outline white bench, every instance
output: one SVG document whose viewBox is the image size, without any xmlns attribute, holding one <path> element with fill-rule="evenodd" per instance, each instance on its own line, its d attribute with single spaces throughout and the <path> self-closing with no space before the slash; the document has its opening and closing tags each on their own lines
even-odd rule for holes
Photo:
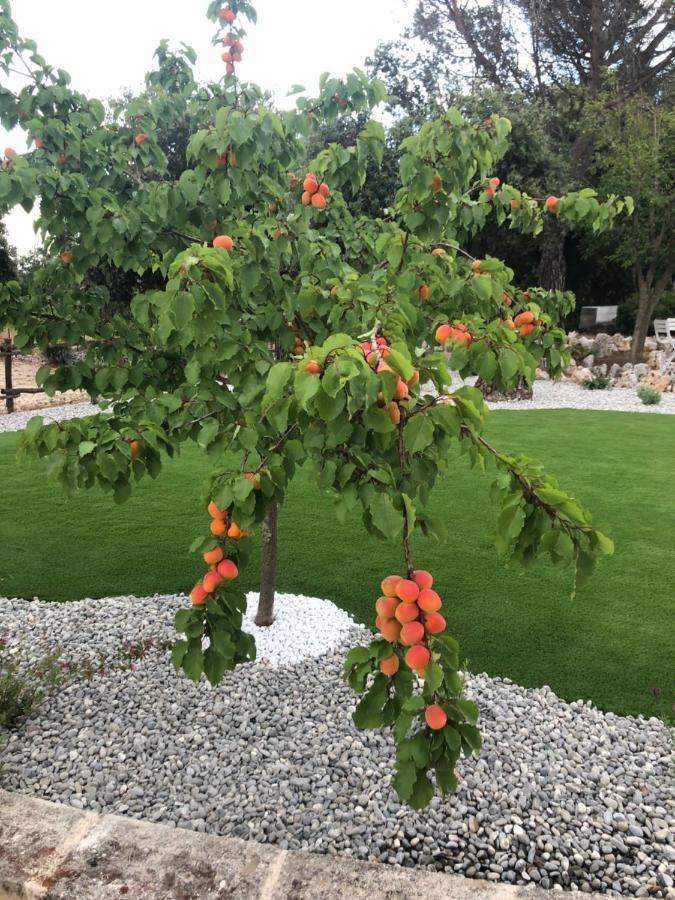
<svg viewBox="0 0 675 900">
<path fill-rule="evenodd" d="M 675 375 L 675 318 L 670 318 L 666 319 L 655 319 L 653 325 L 657 344 L 663 355 L 663 362 L 660 368 L 663 374 Z"/>
</svg>

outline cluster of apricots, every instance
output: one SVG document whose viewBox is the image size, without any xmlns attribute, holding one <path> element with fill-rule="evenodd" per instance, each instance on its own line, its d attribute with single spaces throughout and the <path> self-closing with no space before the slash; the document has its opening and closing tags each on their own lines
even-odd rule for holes
<svg viewBox="0 0 675 900">
<path fill-rule="evenodd" d="M 524 337 L 531 333 L 535 327 L 541 324 L 540 320 L 536 319 L 534 313 L 528 310 L 527 310 L 517 314 L 513 320 L 513 327 L 518 330 L 521 337 Z"/>
<path fill-rule="evenodd" d="M 235 64 L 242 61 L 242 55 L 244 48 L 243 43 L 232 34 L 228 34 L 222 42 L 227 49 L 222 54 L 221 58 L 226 64 L 226 70 L 228 74 L 233 74 L 235 70 Z"/>
<path fill-rule="evenodd" d="M 237 565 L 230 559 L 225 558 L 224 551 L 219 545 L 203 554 L 204 561 L 209 565 L 209 570 L 201 581 L 192 590 L 190 594 L 191 603 L 195 606 L 201 606 L 205 604 L 209 594 L 213 593 L 221 582 L 235 579 L 238 575 Z"/>
<path fill-rule="evenodd" d="M 363 340 L 359 346 L 368 364 L 378 373 L 387 372 L 397 376 L 398 380 L 391 400 L 388 404 L 382 392 L 378 393 L 378 404 L 382 407 L 386 407 L 388 415 L 394 425 L 398 425 L 401 420 L 400 402 L 409 399 L 409 388 L 414 387 L 419 383 L 419 372 L 415 369 L 413 374 L 407 382 L 396 373 L 385 361 L 390 352 L 387 340 L 382 336 L 378 336 L 372 341 Z"/>
<path fill-rule="evenodd" d="M 431 655 L 428 645 L 428 638 L 445 630 L 446 622 L 440 612 L 442 601 L 436 591 L 432 590 L 433 578 L 429 571 L 415 570 L 410 578 L 393 575 L 386 577 L 381 584 L 382 594 L 375 605 L 377 615 L 376 625 L 385 641 L 405 647 L 404 663 L 423 680 Z M 432 704 L 425 711 L 425 719 L 430 728 L 436 730 L 445 727 L 447 715 L 439 706 Z M 379 667 L 381 672 L 390 677 L 396 674 L 400 666 L 401 659 L 398 652 L 394 652 L 380 661 Z"/>
<path fill-rule="evenodd" d="M 327 198 L 330 192 L 329 186 L 324 182 L 319 182 L 315 175 L 308 173 L 303 182 L 303 191 L 301 199 L 304 205 L 311 205 L 318 209 L 325 209 Z"/>
<path fill-rule="evenodd" d="M 231 518 L 229 510 L 220 510 L 214 501 L 210 501 L 207 508 L 212 520 L 210 526 L 211 533 L 216 537 L 226 537 L 236 541 L 248 536 L 248 532 L 241 529 Z M 260 490 L 260 481 L 258 477 L 255 473 L 249 472 L 244 476 L 252 481 L 254 490 Z"/>
<path fill-rule="evenodd" d="M 291 355 L 296 356 L 300 356 L 304 355 L 306 348 L 299 331 L 298 325 L 294 322 L 287 322 L 289 330 L 293 333 L 294 337 L 293 345 L 291 351 Z"/>
<path fill-rule="evenodd" d="M 454 346 L 467 347 L 471 344 L 472 336 L 467 326 L 462 323 L 453 326 L 448 323 L 439 325 L 435 333 L 435 339 L 438 344 L 442 345 L 451 340 Z"/>
<path fill-rule="evenodd" d="M 496 176 L 489 179 L 488 183 L 484 186 L 483 191 L 488 197 L 492 197 L 499 187 L 501 183 L 500 179 Z"/>
</svg>

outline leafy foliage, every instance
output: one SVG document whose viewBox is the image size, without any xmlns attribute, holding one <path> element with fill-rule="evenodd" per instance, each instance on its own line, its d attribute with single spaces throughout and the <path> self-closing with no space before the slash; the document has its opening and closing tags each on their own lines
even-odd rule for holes
<svg viewBox="0 0 675 900">
<path fill-rule="evenodd" d="M 442 541 L 443 525 L 427 511 L 430 491 L 448 465 L 448 449 L 457 441 L 475 467 L 490 474 L 499 511 L 496 542 L 502 556 L 527 564 L 540 555 L 574 566 L 578 583 L 588 578 L 598 557 L 612 552 L 612 543 L 587 512 L 532 460 L 501 453 L 482 437 L 486 410 L 479 390 L 451 390 L 449 368 L 491 379 L 502 391 L 532 378 L 540 362 L 555 376 L 568 360 L 559 320 L 574 303 L 569 294 L 516 288 L 511 268 L 494 256 L 477 261 L 462 247 L 489 222 L 535 236 L 549 217 L 603 231 L 631 205 L 613 194 L 602 202 L 591 189 L 567 194 L 548 205 L 492 175 L 508 144 L 510 121 L 497 114 L 474 125 L 452 108 L 402 141 L 398 190 L 386 218 L 354 215 L 342 193 L 357 194 L 384 153 L 384 130 L 368 113 L 385 97 L 383 85 L 356 69 L 343 80 L 322 76 L 318 97 L 297 96 L 295 109 L 280 114 L 267 106 L 260 88 L 238 83 L 231 61 L 222 83 L 198 87 L 193 78 L 193 51 L 158 49 L 158 67 L 146 78 L 146 91 L 106 121 L 102 104 L 71 90 L 66 72 L 53 68 L 17 32 L 6 0 L 0 0 L 0 66 L 28 58 L 29 83 L 17 93 L 0 90 L 0 118 L 7 128 L 19 123 L 40 143 L 30 154 L 8 156 L 0 174 L 0 206 L 31 208 L 38 198 L 49 261 L 38 278 L 6 282 L 0 292 L 0 323 L 13 323 L 17 347 L 80 345 L 81 357 L 37 373 L 48 394 L 79 387 L 105 407 L 97 417 L 51 424 L 33 418 L 22 436 L 25 451 L 48 459 L 49 472 L 69 491 L 99 485 L 120 504 L 130 496 L 135 481 L 160 474 L 162 459 L 192 440 L 213 460 L 211 535 L 193 548 L 244 565 L 248 551 L 247 534 L 285 494 L 299 464 L 313 467 L 319 489 L 332 493 L 338 519 L 359 508 L 365 529 L 383 541 L 401 541 L 410 575 L 409 535 L 415 529 Z M 442 736 L 408 735 L 418 704 L 404 669 L 391 688 L 376 674 L 356 717 L 360 726 L 397 724 L 399 795 L 417 807 L 429 802 L 431 768 L 442 791 L 453 790 L 456 756 L 480 749 L 475 708 L 461 699 L 455 642 L 444 635 L 431 641 L 434 658 L 421 695 L 440 699 L 450 722 Z M 195 681 L 204 674 L 213 684 L 238 663 L 254 657 L 254 641 L 241 630 L 244 594 L 208 574 L 193 594 L 193 609 L 179 612 L 173 663 Z M 107 299 L 90 275 L 105 264 L 160 281 L 138 287 L 127 315 L 101 315 Z M 329 143 L 306 166 L 307 139 L 344 115 L 364 117 L 353 144 Z M 236 24 L 226 26 L 220 2 L 209 3 L 208 16 L 220 24 L 214 42 L 242 42 L 241 18 L 256 19 L 251 4 L 239 0 L 227 8 Z M 191 123 L 184 166 L 159 143 L 157 131 L 179 121 Z M 359 662 L 359 690 L 382 650 L 377 642 Z"/>
</svg>

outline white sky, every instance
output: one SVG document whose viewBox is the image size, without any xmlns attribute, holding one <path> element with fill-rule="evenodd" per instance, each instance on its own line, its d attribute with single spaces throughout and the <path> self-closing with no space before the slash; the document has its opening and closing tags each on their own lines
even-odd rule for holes
<svg viewBox="0 0 675 900">
<path fill-rule="evenodd" d="M 23 36 L 36 40 L 39 52 L 52 64 L 70 72 L 74 88 L 101 99 L 119 95 L 121 88 L 140 88 L 146 70 L 152 66 L 152 55 L 161 38 L 190 44 L 198 53 L 197 77 L 215 81 L 224 71 L 219 48 L 210 45 L 215 26 L 204 17 L 208 0 L 116 0 L 104 4 L 88 0 L 12 0 L 12 12 Z M 362 64 L 379 41 L 398 37 L 406 19 L 406 0 L 283 0 L 253 0 L 258 12 L 258 25 L 248 31 L 244 60 L 237 69 L 242 78 L 274 91 L 280 105 L 291 84 L 302 84 L 313 94 L 322 71 L 339 76 Z M 5 218 L 10 240 L 22 255 L 37 245 L 30 218 L 20 209 Z M 0 149 L 11 145 L 21 154 L 27 147 L 21 130 L 8 134 L 0 128 Z"/>
</svg>

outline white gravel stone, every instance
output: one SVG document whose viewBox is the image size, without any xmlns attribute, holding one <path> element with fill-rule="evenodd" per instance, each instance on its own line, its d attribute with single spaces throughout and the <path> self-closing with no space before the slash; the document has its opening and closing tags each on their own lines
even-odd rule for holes
<svg viewBox="0 0 675 900">
<path fill-rule="evenodd" d="M 458 794 L 417 813 L 401 805 L 391 787 L 394 750 L 388 731 L 357 731 L 350 717 L 357 699 L 340 675 L 345 652 L 369 634 L 328 601 L 281 595 L 275 624 L 261 640 L 259 660 L 227 675 L 213 690 L 175 673 L 162 643 L 132 668 L 116 669 L 83 682 L 70 682 L 12 733 L 2 759 L 4 788 L 84 808 L 323 853 L 337 853 L 392 864 L 440 869 L 486 880 L 630 896 L 668 897 L 675 850 L 675 801 L 669 732 L 660 721 L 604 713 L 581 701 L 566 703 L 546 687 L 530 690 L 488 675 L 468 675 L 468 692 L 480 706 L 484 747 L 480 757 L 461 761 Z M 114 654 L 125 639 L 172 637 L 173 613 L 187 598 L 167 595 L 148 598 L 116 598 L 59 604 L 0 599 L 0 620 L 12 647 L 36 659 L 58 640 L 68 659 Z"/>
<path fill-rule="evenodd" d="M 61 406 L 46 407 L 42 409 L 18 411 L 4 416 L 0 416 L 0 433 L 18 431 L 23 429 L 31 418 L 41 416 L 47 425 L 50 421 L 61 421 L 69 419 L 83 417 L 97 414 L 100 410 L 98 406 L 90 403 L 74 403 Z"/>
</svg>

